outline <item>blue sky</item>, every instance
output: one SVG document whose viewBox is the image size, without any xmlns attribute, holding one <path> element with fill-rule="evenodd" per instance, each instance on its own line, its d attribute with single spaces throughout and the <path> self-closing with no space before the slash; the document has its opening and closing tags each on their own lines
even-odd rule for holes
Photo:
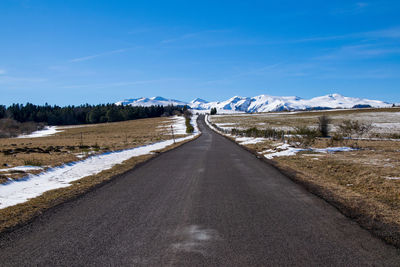
<svg viewBox="0 0 400 267">
<path fill-rule="evenodd" d="M 22 103 L 29 102 L 40 104 L 46 103 L 63 105 L 88 103 L 92 104 L 113 102 L 127 98 L 156 95 L 188 101 L 198 97 L 211 101 L 224 100 L 234 95 L 253 96 L 262 94 L 277 95 L 295 95 L 306 98 L 332 93 L 383 100 L 400 103 L 400 1 L 233 1 L 110 1 L 0 0 L 0 104 Z"/>
</svg>

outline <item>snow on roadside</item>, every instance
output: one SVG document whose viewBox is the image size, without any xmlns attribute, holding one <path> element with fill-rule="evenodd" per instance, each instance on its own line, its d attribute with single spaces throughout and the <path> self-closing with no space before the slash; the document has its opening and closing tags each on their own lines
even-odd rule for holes
<svg viewBox="0 0 400 267">
<path fill-rule="evenodd" d="M 216 123 L 216 125 L 220 128 L 224 130 L 230 131 L 235 128 L 240 129 L 241 129 L 241 127 L 237 127 L 236 124 L 237 123 Z"/>
<path fill-rule="evenodd" d="M 288 156 L 293 156 L 297 154 L 298 152 L 305 151 L 309 151 L 308 149 L 304 149 L 291 147 L 289 147 L 286 149 L 281 151 L 268 154 L 264 155 L 267 159 L 271 159 L 275 157 Z"/>
<path fill-rule="evenodd" d="M 30 174 L 24 179 L 10 181 L 4 184 L 0 184 L 0 209 L 4 208 L 28 201 L 30 199 L 39 196 L 45 192 L 51 190 L 70 186 L 72 182 L 91 175 L 99 173 L 125 161 L 133 157 L 145 155 L 164 148 L 173 144 L 173 140 L 168 140 L 139 147 L 92 156 L 84 160 L 66 164 L 59 167 L 51 168 L 37 175 Z M 196 122 L 197 116 L 193 116 L 191 122 L 195 129 L 194 133 L 188 136 L 176 139 L 176 142 L 179 142 L 192 139 L 200 134 Z"/>
<path fill-rule="evenodd" d="M 58 130 L 58 126 L 46 126 L 44 129 L 33 132 L 31 134 L 25 135 L 21 135 L 15 138 L 36 138 L 50 136 L 63 131 L 59 129 Z"/>
<path fill-rule="evenodd" d="M 0 172 L 19 171 L 28 171 L 39 170 L 43 170 L 43 168 L 38 166 L 16 166 L 16 167 L 1 169 L 0 168 Z"/>
<path fill-rule="evenodd" d="M 267 141 L 267 139 L 265 138 L 261 138 L 245 137 L 239 137 L 235 139 L 238 143 L 242 145 L 255 144 Z"/>
<path fill-rule="evenodd" d="M 337 147 L 317 148 L 306 148 L 308 149 L 300 148 L 296 148 L 292 147 L 288 144 L 284 144 L 275 148 L 280 149 L 284 149 L 281 151 L 279 151 L 264 155 L 267 159 L 271 159 L 275 157 L 288 156 L 293 156 L 300 152 L 305 151 L 307 151 L 319 153 L 328 153 L 343 152 L 347 152 L 356 150 L 356 149 L 348 147 Z M 271 152 L 271 150 L 268 151 Z"/>
</svg>

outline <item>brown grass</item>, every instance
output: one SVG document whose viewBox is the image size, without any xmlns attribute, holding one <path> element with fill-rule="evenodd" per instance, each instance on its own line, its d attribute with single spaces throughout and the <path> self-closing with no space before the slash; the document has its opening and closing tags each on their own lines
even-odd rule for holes
<svg viewBox="0 0 400 267">
<path fill-rule="evenodd" d="M 81 154 L 85 156 L 111 151 L 135 147 L 167 139 L 171 139 L 171 135 L 167 135 L 157 126 L 169 123 L 170 118 L 151 118 L 121 122 L 69 127 L 65 128 L 63 132 L 58 133 L 52 136 L 38 138 L 22 139 L 12 138 L 0 139 L 0 168 L 7 168 L 4 166 L 19 166 L 28 165 L 33 162 L 44 167 L 55 166 L 74 161 L 79 160 L 78 155 Z M 0 183 L 7 181 L 7 177 L 17 179 L 26 175 L 24 172 L 15 172 L 6 174 L 1 172 Z"/>
<path fill-rule="evenodd" d="M 294 127 L 311 126 L 317 127 L 318 123 L 318 118 L 324 115 L 330 118 L 332 125 L 338 125 L 345 119 L 356 119 L 365 122 L 400 122 L 400 116 L 394 121 L 389 119 L 382 121 L 387 113 L 393 114 L 399 112 L 400 112 L 400 108 L 395 107 L 393 108 L 367 109 L 355 109 L 323 111 L 290 112 L 279 112 L 277 113 L 273 112 L 267 113 L 245 114 L 222 115 L 212 116 L 210 118 L 213 123 L 232 123 L 227 127 L 236 127 L 247 128 L 256 127 L 261 129 L 268 128 L 274 128 L 293 129 Z"/>
</svg>

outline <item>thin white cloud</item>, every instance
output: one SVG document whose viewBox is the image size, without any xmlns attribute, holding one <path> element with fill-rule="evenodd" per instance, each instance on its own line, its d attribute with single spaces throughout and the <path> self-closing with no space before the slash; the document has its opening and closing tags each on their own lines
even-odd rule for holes
<svg viewBox="0 0 400 267">
<path fill-rule="evenodd" d="M 0 75 L 6 74 L 6 71 L 4 69 L 0 69 Z"/>
<path fill-rule="evenodd" d="M 369 3 L 365 2 L 357 2 L 344 7 L 338 8 L 333 10 L 332 13 L 332 14 L 336 15 L 349 14 L 358 14 L 364 12 L 370 5 Z"/>
<path fill-rule="evenodd" d="M 118 50 L 114 50 L 106 52 L 93 55 L 83 57 L 75 58 L 68 61 L 70 62 L 80 62 L 85 61 L 104 56 L 115 54 L 126 52 L 129 49 L 116 49 Z"/>
<path fill-rule="evenodd" d="M 396 26 L 398 27 L 394 27 L 380 30 L 367 32 L 363 34 L 367 37 L 378 38 L 391 38 L 395 39 L 400 38 L 400 26 Z"/>
<path fill-rule="evenodd" d="M 365 44 L 361 45 L 357 45 L 343 46 L 331 53 L 324 55 L 316 57 L 315 59 L 320 60 L 334 60 L 341 59 L 362 58 L 370 58 L 389 55 L 390 54 L 400 54 L 400 48 L 390 47 L 379 47 L 375 45 L 369 44 Z"/>
<path fill-rule="evenodd" d="M 395 27 L 384 29 L 373 31 L 360 32 L 340 35 L 324 36 L 319 36 L 287 41 L 292 43 L 309 42 L 328 41 L 346 39 L 354 39 L 377 38 L 388 38 L 395 39 L 400 38 L 400 27 L 398 26 L 396 27 Z"/>
</svg>

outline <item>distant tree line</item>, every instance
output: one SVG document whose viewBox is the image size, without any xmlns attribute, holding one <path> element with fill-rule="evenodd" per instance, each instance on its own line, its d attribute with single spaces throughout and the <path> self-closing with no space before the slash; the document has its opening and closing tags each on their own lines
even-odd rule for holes
<svg viewBox="0 0 400 267">
<path fill-rule="evenodd" d="M 177 106 L 154 106 L 146 107 L 120 106 L 113 104 L 89 105 L 71 106 L 61 107 L 56 105 L 52 106 L 47 104 L 41 106 L 29 103 L 25 104 L 14 104 L 7 107 L 3 105 L 0 105 L 0 119 L 12 119 L 21 123 L 27 122 L 44 123 L 50 125 L 71 125 L 95 123 L 113 122 L 138 119 L 166 116 L 170 116 L 178 113 L 182 113 L 188 108 Z"/>
</svg>

